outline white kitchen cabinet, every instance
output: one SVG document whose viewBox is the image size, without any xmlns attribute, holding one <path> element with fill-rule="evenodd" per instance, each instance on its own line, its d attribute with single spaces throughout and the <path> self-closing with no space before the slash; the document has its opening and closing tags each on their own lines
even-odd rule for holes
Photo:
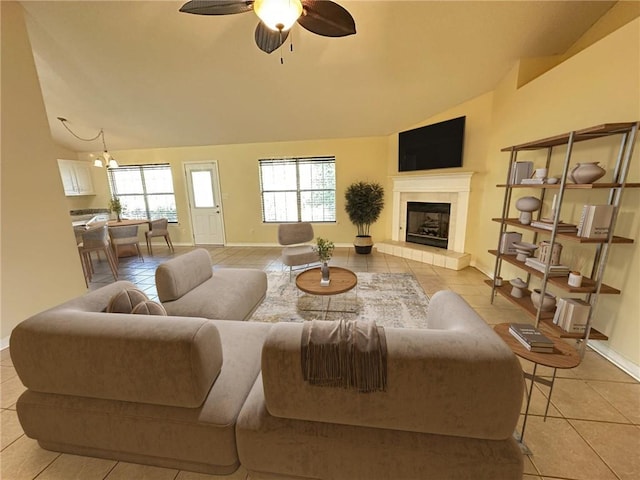
<svg viewBox="0 0 640 480">
<path fill-rule="evenodd" d="M 66 196 L 95 195 L 91 174 L 91 166 L 88 162 L 58 159 L 58 164 L 61 178 L 64 190 Z"/>
</svg>

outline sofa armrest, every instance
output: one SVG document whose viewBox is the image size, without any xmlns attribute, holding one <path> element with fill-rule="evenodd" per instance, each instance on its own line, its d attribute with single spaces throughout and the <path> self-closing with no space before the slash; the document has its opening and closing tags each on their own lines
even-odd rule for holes
<svg viewBox="0 0 640 480">
<path fill-rule="evenodd" d="M 385 328 L 388 352 L 387 359 L 388 381 L 386 392 L 361 393 L 346 389 L 314 386 L 307 383 L 302 378 L 300 353 L 302 324 L 280 323 L 273 326 L 263 348 L 262 367 L 266 405 L 270 414 L 277 417 L 384 428 L 487 439 L 502 440 L 512 435 L 519 415 L 524 387 L 522 371 L 517 358 L 488 325 L 471 331 Z"/>
<path fill-rule="evenodd" d="M 214 324 L 206 319 L 105 313 L 79 311 L 67 305 L 41 313 L 22 322 L 12 331 L 10 342 L 11 356 L 16 370 L 22 382 L 28 389 L 39 392 L 183 407 L 196 407 L 202 404 L 221 369 L 222 361 L 222 350 L 219 333 Z"/>
<path fill-rule="evenodd" d="M 212 277 L 213 272 L 209 253 L 204 249 L 197 249 L 170 260 L 158 266 L 155 275 L 156 288 L 160 302 L 167 302 L 176 300 L 197 287 Z"/>
</svg>

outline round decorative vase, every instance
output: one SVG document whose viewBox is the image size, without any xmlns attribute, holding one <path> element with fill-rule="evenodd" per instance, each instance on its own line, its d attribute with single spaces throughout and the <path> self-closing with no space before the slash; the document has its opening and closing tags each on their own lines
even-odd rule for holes
<svg viewBox="0 0 640 480">
<path fill-rule="evenodd" d="M 372 236 L 368 235 L 357 235 L 354 241 L 354 246 L 357 254 L 370 254 L 373 246 Z"/>
<path fill-rule="evenodd" d="M 542 300 L 542 306 L 540 307 L 541 297 L 541 293 L 540 289 L 533 289 L 531 293 L 531 299 L 532 303 L 537 309 L 539 306 L 542 311 L 550 311 L 554 309 L 556 305 L 556 297 L 546 291 L 544 297 Z"/>
<path fill-rule="evenodd" d="M 569 178 L 576 184 L 590 184 L 601 178 L 606 174 L 606 170 L 598 165 L 598 162 L 588 162 L 584 163 L 577 163 L 572 169 L 569 174 Z"/>
</svg>

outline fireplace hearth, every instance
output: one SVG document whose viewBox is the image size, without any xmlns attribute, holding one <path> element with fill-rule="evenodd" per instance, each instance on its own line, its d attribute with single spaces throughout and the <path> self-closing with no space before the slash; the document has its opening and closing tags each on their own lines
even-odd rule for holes
<svg viewBox="0 0 640 480">
<path fill-rule="evenodd" d="M 451 203 L 407 202 L 406 242 L 427 245 L 445 249 L 449 248 L 448 247 Z"/>
</svg>

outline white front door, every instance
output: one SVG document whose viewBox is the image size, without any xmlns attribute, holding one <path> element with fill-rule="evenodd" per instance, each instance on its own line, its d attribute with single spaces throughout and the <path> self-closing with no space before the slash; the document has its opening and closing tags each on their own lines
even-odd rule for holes
<svg viewBox="0 0 640 480">
<path fill-rule="evenodd" d="M 224 226 L 217 163 L 214 161 L 205 163 L 185 163 L 185 170 L 193 234 L 195 244 L 208 245 L 224 245 Z"/>
</svg>

